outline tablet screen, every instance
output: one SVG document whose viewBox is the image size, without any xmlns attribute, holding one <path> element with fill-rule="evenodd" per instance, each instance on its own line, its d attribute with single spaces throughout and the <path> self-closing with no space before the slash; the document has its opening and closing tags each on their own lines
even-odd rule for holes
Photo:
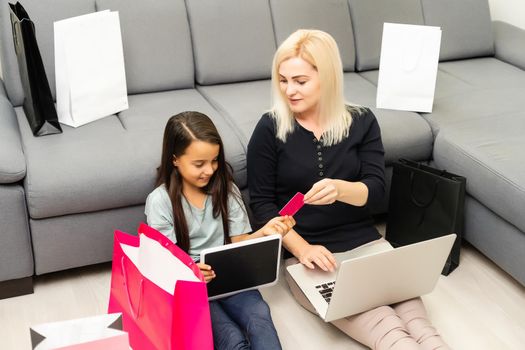
<svg viewBox="0 0 525 350">
<path fill-rule="evenodd" d="M 278 276 L 280 254 L 281 240 L 279 235 L 274 235 L 257 239 L 249 240 L 220 247 L 215 251 L 205 250 L 201 255 L 201 261 L 211 266 L 217 276 L 207 284 L 208 294 L 210 299 L 215 299 L 236 293 L 242 291 L 257 288 L 266 285 L 276 283 Z"/>
</svg>

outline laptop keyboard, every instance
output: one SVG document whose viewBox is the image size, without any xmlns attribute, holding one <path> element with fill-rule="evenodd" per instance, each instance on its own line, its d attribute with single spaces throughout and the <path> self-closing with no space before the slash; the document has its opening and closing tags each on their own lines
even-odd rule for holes
<svg viewBox="0 0 525 350">
<path fill-rule="evenodd" d="M 333 282 L 329 282 L 321 284 L 316 286 L 316 290 L 320 293 L 327 303 L 329 303 L 331 299 L 333 290 L 335 286 L 335 281 L 331 281 Z"/>
</svg>

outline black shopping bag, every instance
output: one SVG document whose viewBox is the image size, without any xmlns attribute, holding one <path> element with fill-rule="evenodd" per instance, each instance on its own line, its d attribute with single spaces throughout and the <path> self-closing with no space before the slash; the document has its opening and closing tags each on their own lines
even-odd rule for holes
<svg viewBox="0 0 525 350">
<path fill-rule="evenodd" d="M 466 178 L 414 162 L 405 159 L 401 159 L 394 163 L 386 232 L 386 239 L 394 246 L 401 246 L 453 233 L 457 233 L 457 238 L 443 270 L 443 274 L 447 275 L 455 269 L 459 264 L 460 247 L 463 234 L 465 190 Z"/>
<path fill-rule="evenodd" d="M 15 4 L 9 4 L 12 27 L 14 45 L 18 63 L 21 80 L 25 96 L 23 108 L 34 136 L 40 136 L 52 134 L 61 133 L 62 130 L 58 120 L 57 114 L 49 85 L 36 39 L 34 24 L 21 4 L 18 2 Z"/>
</svg>

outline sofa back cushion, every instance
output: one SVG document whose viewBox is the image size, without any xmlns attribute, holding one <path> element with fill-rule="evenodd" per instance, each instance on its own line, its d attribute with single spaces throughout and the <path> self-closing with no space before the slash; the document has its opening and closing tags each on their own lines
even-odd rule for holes
<svg viewBox="0 0 525 350">
<path fill-rule="evenodd" d="M 440 56 L 441 61 L 494 55 L 494 42 L 488 0 L 421 0 L 422 4 L 425 23 L 427 25 L 442 27 L 442 38 Z"/>
<path fill-rule="evenodd" d="M 126 71 L 126 76 L 128 92 L 130 94 L 169 90 L 194 87 L 194 69 L 191 39 L 184 0 L 96 0 L 97 11 L 108 9 L 119 12 Z"/>
<path fill-rule="evenodd" d="M 273 55 L 276 48 L 269 3 L 268 0 L 187 0 L 186 2 L 194 50 L 197 83 L 204 85 L 235 82 L 270 78 L 271 73 L 271 64 Z"/>
<path fill-rule="evenodd" d="M 379 65 L 382 36 L 383 26 L 385 22 L 410 24 L 424 24 L 420 0 L 348 0 L 355 37 L 356 53 L 356 69 L 359 71 L 378 69 Z"/>
<path fill-rule="evenodd" d="M 278 45 L 284 41 L 290 34 L 298 29 L 318 29 L 327 32 L 333 36 L 337 43 L 340 51 L 344 70 L 348 72 L 354 71 L 355 65 L 355 52 L 354 39 L 347 0 L 270 0 L 275 33 Z"/>
<path fill-rule="evenodd" d="M 95 11 L 95 0 L 56 0 L 52 1 L 36 0 L 24 0 L 23 5 L 35 25 L 36 35 L 45 70 L 53 96 L 55 96 L 55 72 L 54 49 L 54 22 L 58 20 L 90 13 Z M 13 42 L 9 8 L 6 1 L 3 1 L 0 7 L 0 59 L 2 63 L 2 68 L 3 78 L 8 96 L 13 105 L 18 106 L 22 104 L 24 99 L 24 93 L 22 88 L 18 66 Z"/>
</svg>

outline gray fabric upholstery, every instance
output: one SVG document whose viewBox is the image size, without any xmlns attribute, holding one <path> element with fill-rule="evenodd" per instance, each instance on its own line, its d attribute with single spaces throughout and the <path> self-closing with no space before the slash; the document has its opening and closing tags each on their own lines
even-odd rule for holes
<svg viewBox="0 0 525 350">
<path fill-rule="evenodd" d="M 430 114 L 423 114 L 423 116 L 430 124 L 435 135 L 443 128 L 454 128 L 456 123 L 468 120 L 474 120 L 481 118 L 490 117 L 497 120 L 501 115 L 511 112 L 519 111 L 523 110 L 523 96 L 525 96 L 525 87 L 521 88 L 512 88 L 474 89 L 472 91 L 437 99 L 435 98 L 433 112 Z"/>
<path fill-rule="evenodd" d="M 26 170 L 25 160 L 21 145 L 19 132 L 15 113 L 11 104 L 4 95 L 0 95 L 0 184 L 13 183 L 21 180 L 25 176 Z"/>
<path fill-rule="evenodd" d="M 231 131 L 239 138 L 245 147 L 246 147 L 253 131 L 262 114 L 269 110 L 271 106 L 270 99 L 270 94 L 271 84 L 269 80 L 222 85 L 208 86 L 198 86 L 197 88 L 216 109 L 229 120 L 232 127 Z"/>
<path fill-rule="evenodd" d="M 525 279 L 524 258 L 525 245 L 524 232 L 511 223 L 503 219 L 478 201 L 469 196 L 466 196 L 465 207 L 465 227 L 464 238 L 479 250 L 507 272 L 523 285 L 525 285 Z"/>
<path fill-rule="evenodd" d="M 525 73 L 520 69 L 516 67 L 492 57 L 480 58 L 447 62 L 443 62 L 439 64 L 439 70 L 449 74 L 470 85 L 476 88 L 525 88 Z"/>
<path fill-rule="evenodd" d="M 431 157 L 433 139 L 431 130 L 428 124 L 419 114 L 411 112 L 388 110 L 375 108 L 376 92 L 376 87 L 371 83 L 356 73 L 347 73 L 344 75 L 345 87 L 345 97 L 349 102 L 366 106 L 371 108 L 375 115 L 381 128 L 382 139 L 385 149 L 385 161 L 387 165 L 398 159 L 403 157 L 415 160 L 427 160 Z"/>
<path fill-rule="evenodd" d="M 455 123 L 453 127 L 442 129 L 437 136 L 434 146 L 434 161 L 438 167 L 467 177 L 467 192 L 473 197 L 507 221 L 512 222 L 520 231 L 525 231 L 525 217 L 522 212 L 525 207 L 525 164 L 516 160 L 523 159 L 523 150 L 525 146 L 525 139 L 522 134 L 525 129 L 525 120 L 521 111 L 513 114 L 501 114 L 496 117 L 489 117 Z"/>
<path fill-rule="evenodd" d="M 473 86 L 451 74 L 440 70 L 438 70 L 436 80 L 435 95 L 435 99 L 462 94 L 473 90 Z M 360 75 L 373 84 L 377 86 L 378 82 L 378 78 L 379 70 L 373 70 L 371 71 L 361 72 Z"/>
<path fill-rule="evenodd" d="M 488 0 L 421 0 L 425 23 L 426 25 L 442 27 L 442 37 L 440 55 L 440 60 L 446 60 L 459 59 L 483 56 L 492 56 L 494 53 L 494 44 Z"/>
<path fill-rule="evenodd" d="M 28 222 L 26 210 L 24 191 L 22 187 L 18 185 L 0 185 L 0 234 L 1 238 L 0 247 L 0 281 L 23 278 L 33 275 L 34 268 Z"/>
<path fill-rule="evenodd" d="M 511 25 L 505 22 L 498 21 L 494 21 L 493 26 L 495 45 L 495 57 L 501 60 L 525 70 L 525 30 Z"/>
<path fill-rule="evenodd" d="M 373 69 L 378 69 L 379 65 L 383 26 L 384 22 L 415 24 L 423 24 L 422 10 L 420 0 L 348 0 L 349 4 L 355 38 L 356 54 L 356 70 L 363 71 Z"/>
<path fill-rule="evenodd" d="M 40 220 L 30 219 L 31 232 L 35 256 L 35 271 L 37 275 L 87 265 L 110 261 L 112 257 L 113 247 L 113 234 L 116 229 L 135 235 L 140 222 L 145 222 L 144 205 L 139 205 L 116 209 L 82 214 L 68 215 Z"/>
<path fill-rule="evenodd" d="M 222 135 L 228 135 L 229 127 L 196 90 L 180 90 L 170 92 L 136 95 L 128 97 L 130 108 L 119 115 L 105 118 L 76 129 L 64 126 L 62 134 L 38 138 L 32 136 L 21 108 L 16 109 L 21 126 L 22 140 L 28 163 L 28 168 L 25 182 L 29 212 L 33 219 L 108 209 L 144 203 L 147 194 L 153 190 L 156 170 L 160 162 L 162 136 L 167 119 L 176 113 L 187 110 L 197 110 L 207 114 L 213 119 Z M 245 181 L 244 177 L 245 161 L 244 150 L 235 138 L 224 136 L 227 159 L 233 164 L 238 179 Z"/>
<path fill-rule="evenodd" d="M 194 76 L 193 55 L 189 27 L 184 0 L 96 0 L 97 11 L 108 9 L 119 12 L 126 70 L 126 79 L 129 94 L 141 93 L 194 87 Z"/>
<path fill-rule="evenodd" d="M 355 51 L 352 27 L 347 0 L 327 0 L 323 1 L 315 0 L 274 0 L 270 1 L 275 33 L 278 45 L 284 41 L 291 33 L 298 29 L 317 29 L 325 31 L 331 34 L 338 44 L 341 55 L 344 70 L 348 72 L 354 71 L 355 59 Z"/>
<path fill-rule="evenodd" d="M 187 0 L 186 3 L 194 49 L 197 83 L 204 85 L 226 83 L 270 78 L 271 73 L 271 62 L 276 47 L 269 4 L 268 0 L 253 0 L 249 1 L 239 0 Z"/>
<path fill-rule="evenodd" d="M 58 20 L 90 13 L 95 11 L 95 0 L 53 0 L 51 5 L 50 1 L 34 0 L 24 0 L 22 4 L 35 24 L 36 32 L 36 36 L 46 73 L 53 96 L 55 96 L 54 35 L 53 23 Z M 16 57 L 13 44 L 11 24 L 9 14 L 10 12 L 7 3 L 14 1 L 2 0 L 0 6 L 0 39 L 2 70 L 7 92 L 10 100 L 14 106 L 20 106 L 23 102 L 24 94 L 22 88 Z"/>
</svg>

